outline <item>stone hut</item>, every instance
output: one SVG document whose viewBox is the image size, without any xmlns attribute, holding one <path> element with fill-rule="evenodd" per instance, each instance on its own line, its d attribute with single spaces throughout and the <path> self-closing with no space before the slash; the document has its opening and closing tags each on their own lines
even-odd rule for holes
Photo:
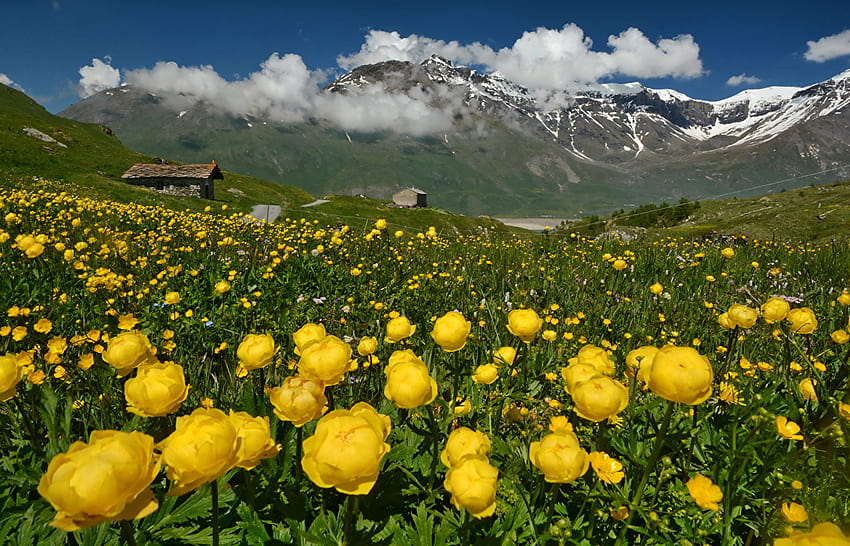
<svg viewBox="0 0 850 546">
<path fill-rule="evenodd" d="M 408 188 L 398 192 L 393 195 L 393 203 L 397 206 L 411 208 L 416 208 L 427 207 L 427 193 L 415 188 Z"/>
<path fill-rule="evenodd" d="M 144 186 L 171 195 L 194 196 L 212 200 L 214 196 L 214 180 L 224 180 L 223 175 L 214 160 L 209 164 L 188 164 L 184 165 L 156 164 L 135 164 L 123 174 L 122 178 L 132 185 Z"/>
</svg>

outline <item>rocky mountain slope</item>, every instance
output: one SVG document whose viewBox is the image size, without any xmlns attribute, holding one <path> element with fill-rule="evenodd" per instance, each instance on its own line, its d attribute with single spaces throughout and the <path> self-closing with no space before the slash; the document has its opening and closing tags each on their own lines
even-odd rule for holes
<svg viewBox="0 0 850 546">
<path fill-rule="evenodd" d="M 442 208 L 473 214 L 578 216 L 649 202 L 707 198 L 750 189 L 752 194 L 850 178 L 850 71 L 806 88 L 778 87 L 746 91 L 717 102 L 699 101 L 672 90 L 654 90 L 639 84 L 603 84 L 542 98 L 499 76 L 484 74 L 434 56 L 420 64 L 392 61 L 356 68 L 325 87 L 324 93 L 354 94 L 378 86 L 387 93 L 405 93 L 451 115 L 452 130 L 417 138 L 393 131 L 371 132 L 345 131 L 318 116 L 304 123 L 282 124 L 262 115 L 235 117 L 201 101 L 176 113 L 162 97 L 132 86 L 104 91 L 68 108 L 62 116 L 107 125 L 132 149 L 185 161 L 217 161 L 228 168 L 301 187 L 315 194 L 340 193 L 385 198 L 401 187 L 416 186 L 429 193 L 429 202 Z"/>
</svg>

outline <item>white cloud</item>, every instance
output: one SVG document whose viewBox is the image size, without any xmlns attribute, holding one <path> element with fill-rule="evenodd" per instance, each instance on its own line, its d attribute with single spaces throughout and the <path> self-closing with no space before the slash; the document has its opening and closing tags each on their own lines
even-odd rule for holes
<svg viewBox="0 0 850 546">
<path fill-rule="evenodd" d="M 630 28 L 617 35 L 610 35 L 607 42 L 610 52 L 593 50 L 592 40 L 576 24 L 568 24 L 560 29 L 541 28 L 526 32 L 511 46 L 496 51 L 477 42 L 463 46 L 455 41 L 447 42 L 413 34 L 403 37 L 396 32 L 373 30 L 367 34 L 359 52 L 348 56 L 340 56 L 337 60 L 340 66 L 346 69 L 362 64 L 369 64 L 387 60 L 421 61 L 434 53 L 457 62 L 482 66 L 489 71 L 495 71 L 541 95 L 617 75 L 641 78 L 670 77 L 698 77 L 704 72 L 699 55 L 699 46 L 689 34 L 652 43 L 639 29 Z"/>
<path fill-rule="evenodd" d="M 24 91 L 23 87 L 18 84 L 5 74 L 0 72 L 0 83 L 5 85 L 16 89 L 23 92 Z"/>
<path fill-rule="evenodd" d="M 79 71 L 81 78 L 78 85 L 78 95 L 82 98 L 86 98 L 103 90 L 116 87 L 120 84 L 121 80 L 120 71 L 110 65 L 111 59 L 105 56 L 104 61 L 93 57 L 92 64 L 80 68 Z"/>
<path fill-rule="evenodd" d="M 843 56 L 850 55 L 850 28 L 840 33 L 824 37 L 816 41 L 807 41 L 808 49 L 805 54 L 805 58 L 810 61 L 819 62 L 823 62 Z"/>
<path fill-rule="evenodd" d="M 727 81 L 726 84 L 730 86 L 751 85 L 757 84 L 761 82 L 761 79 L 755 76 L 749 76 L 744 73 L 730 77 Z"/>
<path fill-rule="evenodd" d="M 197 101 L 205 101 L 223 108 L 233 115 L 267 116 L 285 122 L 299 122 L 314 118 L 326 120 L 346 130 L 374 131 L 387 130 L 416 135 L 428 134 L 451 127 L 449 115 L 430 106 L 413 92 L 406 94 L 391 94 L 374 85 L 360 90 L 352 88 L 347 94 L 322 92 L 318 86 L 328 77 L 324 71 L 308 69 L 299 55 L 274 53 L 261 64 L 261 69 L 240 80 L 228 81 L 221 77 L 212 66 L 190 67 L 180 66 L 173 62 L 159 62 L 151 69 L 142 69 L 125 72 L 127 82 L 161 96 L 174 108 L 181 109 Z"/>
</svg>

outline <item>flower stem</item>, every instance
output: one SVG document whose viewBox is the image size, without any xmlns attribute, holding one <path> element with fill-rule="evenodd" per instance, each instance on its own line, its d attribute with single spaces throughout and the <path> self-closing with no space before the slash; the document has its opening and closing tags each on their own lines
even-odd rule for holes
<svg viewBox="0 0 850 546">
<path fill-rule="evenodd" d="M 353 544 L 352 535 L 354 527 L 354 523 L 357 513 L 357 505 L 359 498 L 355 495 L 348 495 L 346 501 L 345 524 L 344 533 L 344 544 L 347 546 Z"/>
<path fill-rule="evenodd" d="M 219 546 L 219 502 L 218 479 L 214 479 L 211 483 L 212 513 L 212 546 Z"/>
<path fill-rule="evenodd" d="M 669 401 L 658 433 L 656 436 L 653 450 L 647 462 L 642 476 L 630 505 L 629 515 L 617 538 L 616 545 L 618 546 L 626 544 L 625 540 L 631 522 L 643 496 L 650 476 L 656 464 L 661 452 L 668 431 L 673 409 L 675 405 L 674 401 Z"/>
<path fill-rule="evenodd" d="M 429 494 L 433 493 L 436 470 L 439 457 L 439 440 L 437 416 L 436 416 L 432 403 L 426 406 L 428 411 L 431 436 L 432 450 L 432 457 L 429 475 L 429 487 L 428 485 Z"/>
<path fill-rule="evenodd" d="M 296 491 L 300 491 L 302 472 L 301 460 L 302 454 L 302 447 L 303 427 L 296 427 L 295 450 L 295 454 L 293 464 L 295 468 Z"/>
<path fill-rule="evenodd" d="M 121 520 L 120 523 L 121 532 L 124 543 L 128 546 L 136 546 L 137 544 L 132 526 L 129 520 Z"/>
</svg>

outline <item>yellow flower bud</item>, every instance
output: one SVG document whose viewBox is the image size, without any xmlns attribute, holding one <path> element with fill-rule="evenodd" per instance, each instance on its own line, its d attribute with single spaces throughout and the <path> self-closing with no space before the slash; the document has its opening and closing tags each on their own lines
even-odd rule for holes
<svg viewBox="0 0 850 546">
<path fill-rule="evenodd" d="M 276 416 L 283 421 L 291 421 L 295 427 L 300 427 L 308 422 L 318 418 L 328 410 L 328 401 L 324 393 L 324 386 L 320 381 L 296 376 L 291 376 L 286 378 L 281 386 L 270 389 L 269 396 Z"/>
<path fill-rule="evenodd" d="M 378 345 L 378 341 L 376 337 L 363 337 L 359 342 L 357 347 L 357 351 L 360 356 L 367 356 L 373 354 L 377 349 Z"/>
<path fill-rule="evenodd" d="M 596 376 L 601 375 L 593 365 L 588 363 L 581 363 L 574 359 L 570 359 L 575 361 L 568 366 L 561 369 L 561 375 L 566 383 L 565 389 L 567 393 L 571 393 L 577 384 L 588 380 Z"/>
<path fill-rule="evenodd" d="M 647 381 L 645 374 L 658 350 L 658 348 L 651 346 L 643 346 L 629 352 L 626 358 L 627 370 L 626 375 L 632 379 L 636 374 L 638 379 L 645 382 Z"/>
<path fill-rule="evenodd" d="M 729 319 L 733 325 L 743 329 L 748 329 L 755 325 L 758 318 L 758 312 L 757 310 L 741 304 L 736 304 L 731 305 L 727 312 Z"/>
<path fill-rule="evenodd" d="M 475 383 L 482 384 L 493 384 L 498 378 L 498 365 L 489 362 L 488 364 L 480 365 L 476 367 L 473 373 L 472 378 Z"/>
<path fill-rule="evenodd" d="M 790 304 L 782 298 L 778 297 L 770 297 L 761 307 L 762 315 L 766 320 L 775 321 L 779 321 L 784 320 L 790 308 Z"/>
<path fill-rule="evenodd" d="M 441 452 L 440 459 L 445 466 L 451 467 L 459 463 L 462 458 L 469 455 L 480 455 L 487 456 L 491 448 L 491 443 L 489 437 L 482 432 L 465 427 L 458 427 L 449 434 L 444 450 Z"/>
<path fill-rule="evenodd" d="M 320 381 L 327 386 L 335 385 L 342 381 L 344 375 L 349 369 L 352 352 L 351 347 L 336 336 L 329 335 L 320 341 L 311 344 L 304 349 L 298 364 L 298 373 L 302 376 Z"/>
<path fill-rule="evenodd" d="M 262 368 L 272 362 L 276 350 L 274 340 L 271 335 L 263 334 L 248 334 L 243 339 L 237 349 L 237 357 L 239 360 L 239 365 L 246 370 L 250 370 Z"/>
<path fill-rule="evenodd" d="M 202 407 L 194 410 L 191 414 L 178 417 L 175 430 L 156 446 L 162 452 L 162 461 L 166 467 L 167 477 L 175 483 L 167 494 L 169 496 L 177 496 L 195 490 L 205 483 L 213 481 L 231 469 L 238 461 L 239 440 L 236 429 L 227 415 L 219 409 Z"/>
<path fill-rule="evenodd" d="M 615 416 L 628 406 L 629 400 L 629 393 L 627 388 L 619 382 L 607 376 L 599 375 L 593 378 L 578 383 L 570 390 L 575 406 L 576 413 L 581 417 L 596 422 Z"/>
<path fill-rule="evenodd" d="M 791 523 L 801 523 L 808 520 L 808 514 L 804 507 L 800 504 L 793 502 L 784 502 L 781 507 L 781 511 L 786 520 Z"/>
<path fill-rule="evenodd" d="M 529 458 L 534 466 L 543 472 L 545 481 L 552 483 L 569 483 L 585 474 L 589 466 L 589 460 L 588 453 L 580 447 L 578 439 L 574 433 L 564 428 L 559 428 L 554 432 L 543 437 L 540 441 L 532 442 L 529 448 Z"/>
<path fill-rule="evenodd" d="M 494 361 L 497 365 L 501 365 L 505 364 L 509 365 L 513 365 L 516 357 L 516 349 L 510 346 L 503 346 L 493 352 L 493 357 Z"/>
<path fill-rule="evenodd" d="M 18 358 L 13 354 L 7 352 L 4 356 L 0 357 L 0 402 L 4 402 L 9 400 L 17 394 L 16 387 L 23 377 L 21 366 L 18 365 Z"/>
<path fill-rule="evenodd" d="M 703 402 L 709 398 L 712 392 L 713 370 L 707 358 L 690 347 L 678 347 L 669 345 L 659 349 L 646 372 L 648 386 L 655 393 L 668 400 L 691 405 L 695 405 Z"/>
<path fill-rule="evenodd" d="M 471 329 L 471 323 L 465 319 L 463 315 L 456 311 L 449 311 L 441 317 L 436 320 L 431 335 L 432 339 L 447 352 L 454 352 L 462 349 L 465 345 Z"/>
<path fill-rule="evenodd" d="M 663 291 L 663 286 L 659 283 L 655 282 L 657 283 L 655 283 L 649 287 L 650 292 L 655 295 L 660 295 Z"/>
<path fill-rule="evenodd" d="M 508 314 L 507 323 L 507 328 L 511 334 L 516 336 L 526 343 L 530 343 L 534 338 L 536 334 L 542 327 L 543 321 L 534 309 L 514 309 Z"/>
<path fill-rule="evenodd" d="M 297 355 L 301 355 L 303 350 L 314 343 L 322 341 L 327 335 L 325 327 L 323 324 L 308 323 L 292 334 L 293 339 L 295 346 L 295 352 Z"/>
<path fill-rule="evenodd" d="M 160 417 L 176 412 L 187 396 L 190 387 L 186 385 L 185 378 L 182 366 L 170 362 L 166 363 L 156 362 L 139 366 L 136 377 L 127 380 L 124 385 L 124 391 L 128 411 L 143 417 Z"/>
<path fill-rule="evenodd" d="M 799 334 L 811 334 L 817 327 L 818 322 L 813 310 L 807 307 L 791 309 L 788 313 L 786 317 L 791 323 L 791 332 Z"/>
<path fill-rule="evenodd" d="M 408 318 L 404 316 L 399 316 L 389 321 L 386 327 L 386 341 L 389 343 L 395 343 L 413 335 L 416 330 L 416 326 L 411 324 Z"/>
<path fill-rule="evenodd" d="M 451 495 L 451 502 L 457 509 L 466 509 L 475 518 L 482 518 L 491 516 L 495 512 L 496 504 L 496 493 L 498 485 L 498 469 L 489 464 L 486 457 L 479 455 L 469 455 L 461 460 L 457 465 L 450 468 L 445 477 L 444 486 Z"/>
<path fill-rule="evenodd" d="M 396 351 L 390 358 L 385 370 L 386 380 L 384 391 L 386 398 L 392 401 L 400 408 L 409 409 L 429 404 L 435 399 L 438 391 L 437 383 L 428 373 L 427 365 L 409 349 L 404 351 Z"/>
<path fill-rule="evenodd" d="M 105 351 L 102 355 L 104 361 L 116 369 L 119 377 L 123 377 L 142 364 L 155 361 L 155 357 L 149 340 L 147 336 L 138 331 L 129 331 L 120 334 L 110 340 Z"/>
<path fill-rule="evenodd" d="M 260 460 L 276 456 L 281 449 L 271 438 L 270 426 L 268 417 L 254 417 L 245 412 L 236 412 L 230 410 L 229 417 L 236 430 L 238 439 L 237 461 L 234 466 L 249 470 L 257 466 Z"/>
<path fill-rule="evenodd" d="M 579 349 L 576 358 L 576 362 L 583 364 L 590 364 L 596 369 L 598 373 L 606 375 L 613 375 L 615 370 L 615 365 L 610 359 L 606 349 L 590 344 L 586 344 Z M 569 361 L 572 363 L 572 359 Z"/>
</svg>

